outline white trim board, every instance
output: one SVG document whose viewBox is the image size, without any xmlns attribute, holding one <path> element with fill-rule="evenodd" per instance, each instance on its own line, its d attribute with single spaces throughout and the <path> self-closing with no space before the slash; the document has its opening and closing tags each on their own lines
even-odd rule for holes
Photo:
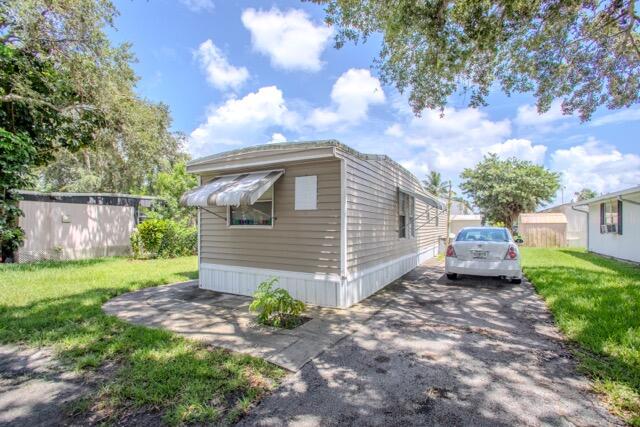
<svg viewBox="0 0 640 427">
<path fill-rule="evenodd" d="M 341 220 L 340 225 L 341 229 L 340 236 L 340 274 L 343 279 L 348 276 L 347 255 L 348 250 L 347 239 L 348 228 L 347 225 L 348 221 L 347 214 L 348 205 L 347 200 L 347 158 L 340 158 L 340 165 L 341 169 L 340 173 L 341 179 L 340 208 Z"/>
</svg>

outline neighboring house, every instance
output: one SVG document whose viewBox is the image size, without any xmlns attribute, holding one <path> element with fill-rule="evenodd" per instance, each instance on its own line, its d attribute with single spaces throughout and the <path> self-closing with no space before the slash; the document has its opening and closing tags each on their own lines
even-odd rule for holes
<svg viewBox="0 0 640 427">
<path fill-rule="evenodd" d="M 482 221 L 483 217 L 479 214 L 452 214 L 450 218 L 450 233 L 455 236 L 462 228 L 467 227 L 478 227 L 482 225 Z"/>
<path fill-rule="evenodd" d="M 473 210 L 468 203 L 457 200 L 452 200 L 451 203 L 450 212 L 451 216 L 458 215 L 472 215 L 474 214 Z M 442 198 L 442 203 L 447 203 L 447 198 Z"/>
<path fill-rule="evenodd" d="M 518 233 L 522 236 L 525 246 L 538 247 L 562 247 L 567 246 L 567 242 L 566 238 L 567 232 L 567 219 L 563 213 L 524 213 L 519 215 L 518 224 Z"/>
<path fill-rule="evenodd" d="M 603 195 L 592 199 L 577 203 L 576 206 L 582 206 L 588 213 L 588 251 L 624 260 L 640 262 L 640 250 L 639 246 L 640 238 L 640 185 L 629 189 Z"/>
<path fill-rule="evenodd" d="M 567 203 L 543 209 L 539 212 L 546 213 L 563 213 L 567 221 L 566 234 L 566 245 L 572 247 L 587 247 L 587 215 L 581 210 L 575 207 L 576 203 Z"/>
<path fill-rule="evenodd" d="M 187 164 L 187 170 L 199 176 L 202 186 L 185 194 L 182 199 L 183 204 L 199 207 L 199 252 L 200 288 L 251 296 L 259 283 L 272 277 L 279 277 L 279 287 L 285 288 L 297 299 L 324 306 L 347 307 L 365 298 L 438 253 L 438 243 L 446 234 L 446 212 L 442 203 L 424 190 L 419 180 L 407 170 L 386 156 L 362 154 L 336 141 L 320 141 L 263 145 L 231 151 L 194 160 Z"/>
<path fill-rule="evenodd" d="M 155 198 L 122 194 L 92 193 L 44 193 L 32 191 L 17 191 L 21 198 L 19 205 L 24 214 L 19 220 L 19 224 L 25 232 L 25 241 L 16 253 L 16 262 L 24 262 L 51 259 L 78 259 L 104 256 L 125 255 L 130 253 L 130 235 L 141 218 L 141 208 L 150 206 Z"/>
</svg>

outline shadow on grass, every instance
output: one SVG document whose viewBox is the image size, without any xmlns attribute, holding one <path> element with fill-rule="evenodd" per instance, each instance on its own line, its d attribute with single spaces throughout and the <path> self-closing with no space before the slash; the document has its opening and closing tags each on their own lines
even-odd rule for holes
<svg viewBox="0 0 640 427">
<path fill-rule="evenodd" d="M 540 294 L 544 296 L 560 327 L 567 336 L 578 344 L 576 351 L 580 359 L 582 368 L 597 380 L 596 387 L 607 394 L 633 425 L 640 425 L 640 270 L 635 266 L 583 252 L 560 249 L 561 253 L 569 255 L 577 260 L 569 259 L 565 266 L 542 266 L 526 267 L 525 272 Z"/>
<path fill-rule="evenodd" d="M 95 258 L 79 260 L 48 260 L 25 263 L 20 263 L 0 264 L 0 271 L 10 271 L 31 272 L 50 269 L 70 268 L 77 267 L 86 267 L 101 264 L 118 259 L 124 259 L 124 257 L 119 258 L 113 257 L 104 257 L 100 258 Z"/>
<path fill-rule="evenodd" d="M 0 342 L 5 343 L 53 346 L 62 361 L 81 369 L 98 368 L 108 363 L 117 365 L 116 374 L 99 388 L 89 409 L 105 420 L 118 420 L 129 417 L 131 422 L 159 423 L 161 419 L 171 424 L 194 422 L 231 421 L 242 413 L 245 407 L 271 388 L 282 373 L 280 369 L 262 360 L 217 349 L 208 349 L 203 345 L 180 337 L 167 331 L 131 325 L 103 312 L 101 307 L 108 300 L 124 292 L 165 284 L 164 280 L 130 281 L 126 286 L 92 289 L 64 297 L 43 299 L 25 306 L 0 305 Z M 184 272 L 190 278 L 197 278 L 197 272 Z"/>
</svg>

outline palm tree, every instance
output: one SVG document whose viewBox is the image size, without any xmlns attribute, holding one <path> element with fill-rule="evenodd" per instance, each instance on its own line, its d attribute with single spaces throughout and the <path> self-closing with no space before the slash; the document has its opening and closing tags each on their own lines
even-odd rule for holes
<svg viewBox="0 0 640 427">
<path fill-rule="evenodd" d="M 431 172 L 427 175 L 427 179 L 423 180 L 423 184 L 428 192 L 436 196 L 441 197 L 445 197 L 448 192 L 448 187 L 447 183 L 442 181 L 441 173 L 434 171 L 429 171 Z"/>
</svg>

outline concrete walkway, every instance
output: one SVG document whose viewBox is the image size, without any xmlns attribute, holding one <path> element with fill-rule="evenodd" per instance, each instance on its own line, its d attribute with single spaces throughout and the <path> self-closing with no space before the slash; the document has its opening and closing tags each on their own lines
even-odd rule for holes
<svg viewBox="0 0 640 427">
<path fill-rule="evenodd" d="M 305 315 L 313 319 L 294 329 L 288 330 L 261 326 L 255 322 L 256 315 L 247 310 L 252 298 L 199 289 L 196 281 L 150 288 L 116 297 L 105 304 L 103 310 L 131 323 L 167 329 L 193 339 L 201 340 L 223 348 L 260 357 L 292 371 L 297 371 L 310 360 L 345 336 L 353 332 L 354 328 L 366 321 L 379 308 L 376 298 L 347 310 L 332 309 L 310 306 Z"/>
</svg>

